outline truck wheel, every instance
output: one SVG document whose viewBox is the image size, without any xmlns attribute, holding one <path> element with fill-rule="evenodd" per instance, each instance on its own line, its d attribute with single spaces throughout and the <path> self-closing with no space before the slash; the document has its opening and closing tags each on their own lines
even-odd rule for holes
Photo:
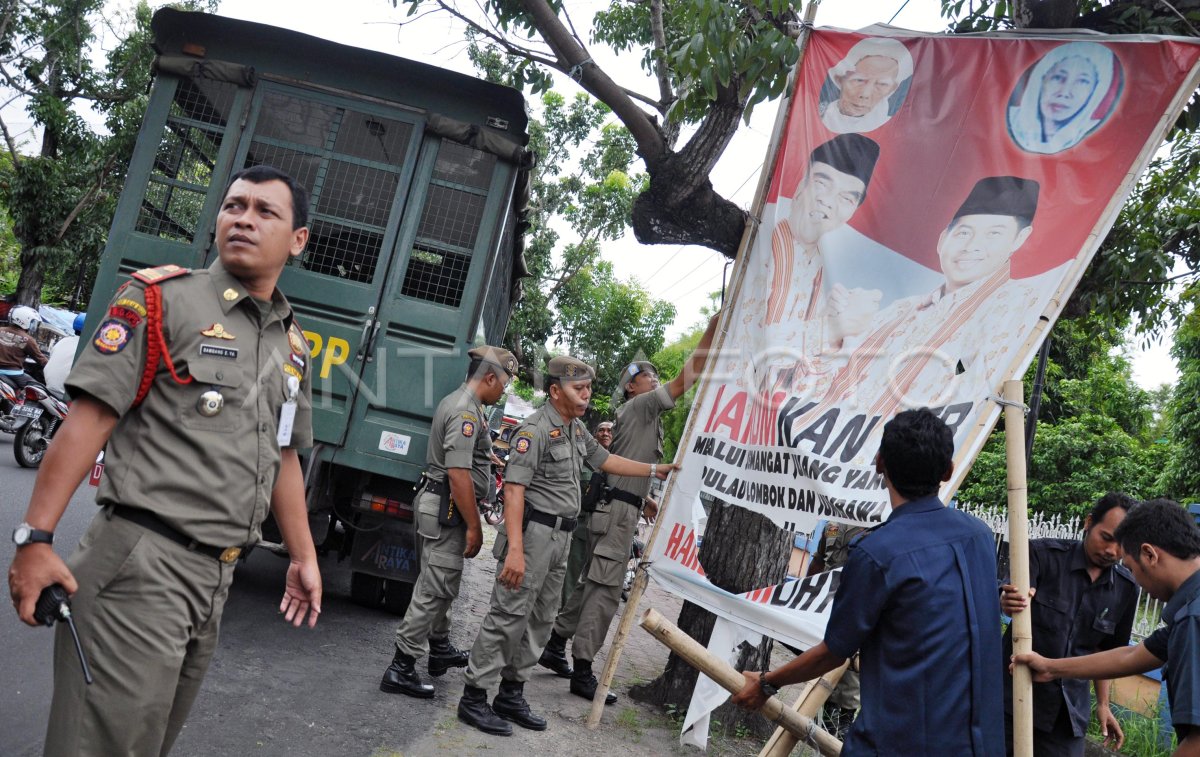
<svg viewBox="0 0 1200 757">
<path fill-rule="evenodd" d="M 352 601 L 359 605 L 373 609 L 378 608 L 383 598 L 384 588 L 384 579 L 368 574 L 360 572 L 352 572 L 350 591 Z"/>
<path fill-rule="evenodd" d="M 401 616 L 405 614 L 411 600 L 413 589 L 413 584 L 397 580 L 387 580 L 385 588 L 383 602 L 385 608 L 388 612 Z"/>
</svg>

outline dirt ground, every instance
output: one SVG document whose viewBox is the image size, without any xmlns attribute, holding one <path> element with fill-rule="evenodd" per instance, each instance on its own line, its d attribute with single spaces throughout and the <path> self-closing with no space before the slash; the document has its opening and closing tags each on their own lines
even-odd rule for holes
<svg viewBox="0 0 1200 757">
<path fill-rule="evenodd" d="M 620 699 L 607 709 L 599 726 L 592 731 L 584 725 L 591 703 L 568 692 L 569 682 L 540 667 L 524 690 L 534 712 L 547 718 L 550 727 L 540 733 L 515 726 L 512 737 L 490 736 L 460 722 L 456 716 L 457 701 L 462 691 L 462 670 L 453 670 L 434 682 L 439 692 L 428 705 L 433 726 L 423 738 L 402 753 L 378 751 L 374 757 L 429 757 L 451 754 L 484 754 L 502 757 L 530 757 L 541 754 L 567 757 L 605 755 L 701 755 L 700 749 L 679 744 L 679 732 L 684 712 L 674 717 L 662 710 L 628 698 L 629 687 L 654 679 L 667 663 L 668 649 L 636 625 L 625 646 L 612 688 Z M 483 556 L 468 563 L 462 594 L 455 606 L 456 621 L 461 615 L 463 635 L 452 638 L 459 647 L 469 648 L 480 619 L 486 614 L 495 572 L 495 561 Z M 757 739 L 710 739 L 708 755 L 757 755 L 762 745 Z M 651 583 L 639 607 L 654 607 L 674 621 L 682 602 Z M 607 653 L 625 607 L 624 602 L 610 629 L 609 642 L 594 663 L 598 677 L 607 661 Z M 485 526 L 485 550 L 490 549 L 495 531 Z"/>
</svg>

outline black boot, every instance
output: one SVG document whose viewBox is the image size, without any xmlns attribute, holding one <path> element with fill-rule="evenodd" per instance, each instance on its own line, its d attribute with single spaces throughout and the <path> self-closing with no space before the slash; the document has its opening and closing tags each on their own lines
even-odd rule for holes
<svg viewBox="0 0 1200 757">
<path fill-rule="evenodd" d="M 450 667 L 464 667 L 468 665 L 469 652 L 459 649 L 450 644 L 448 638 L 436 639 L 430 638 L 428 642 L 430 649 L 427 662 L 428 672 L 431 677 L 439 677 L 447 672 Z"/>
<path fill-rule="evenodd" d="M 539 664 L 555 672 L 559 677 L 572 678 L 572 668 L 565 655 L 566 639 L 552 630 L 550 637 L 539 659 Z"/>
<path fill-rule="evenodd" d="M 488 734 L 512 736 L 512 728 L 510 724 L 496 715 L 487 702 L 487 691 L 470 685 L 466 685 L 457 709 L 458 719 Z"/>
<path fill-rule="evenodd" d="M 591 661 L 574 658 L 574 671 L 571 677 L 570 692 L 585 699 L 593 700 L 598 686 L 598 679 L 593 675 Z M 606 705 L 614 704 L 618 699 L 617 695 L 607 692 L 605 700 Z"/>
<path fill-rule="evenodd" d="M 495 713 L 506 720 L 511 721 L 527 729 L 541 731 L 547 729 L 547 721 L 543 718 L 532 713 L 529 705 L 523 695 L 524 682 L 501 680 L 499 691 L 492 703 L 492 708 Z"/>
<path fill-rule="evenodd" d="M 433 686 L 423 683 L 416 671 L 414 658 L 402 652 L 397 649 L 392 662 L 385 672 L 380 684 L 380 690 L 389 693 L 400 693 L 417 698 L 433 698 L 435 690 Z"/>
</svg>

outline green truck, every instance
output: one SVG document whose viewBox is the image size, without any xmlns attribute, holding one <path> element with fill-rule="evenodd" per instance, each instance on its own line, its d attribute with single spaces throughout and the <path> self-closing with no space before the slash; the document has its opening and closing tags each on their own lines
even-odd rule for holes
<svg viewBox="0 0 1200 757">
<path fill-rule="evenodd" d="M 319 549 L 351 561 L 353 599 L 402 613 L 419 569 L 414 543 L 412 500 L 426 457 L 430 421 L 438 401 L 462 381 L 470 347 L 501 342 L 526 269 L 522 257 L 530 162 L 525 101 L 518 91 L 414 61 L 334 43 L 276 27 L 165 8 L 153 17 L 156 76 L 91 300 L 86 328 L 95 328 L 112 293 L 138 269 L 172 263 L 193 268 L 206 267 L 216 256 L 213 232 L 222 192 L 232 174 L 250 165 L 271 164 L 291 174 L 311 192 L 310 238 L 304 254 L 286 267 L 279 281 L 311 346 L 315 447 L 302 453 L 311 521 Z M 271 522 L 264 525 L 264 543 L 279 539 Z"/>
</svg>

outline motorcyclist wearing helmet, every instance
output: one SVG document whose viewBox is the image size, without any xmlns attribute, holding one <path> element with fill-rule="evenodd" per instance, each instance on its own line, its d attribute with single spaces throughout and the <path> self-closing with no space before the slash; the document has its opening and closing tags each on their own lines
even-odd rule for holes
<svg viewBox="0 0 1200 757">
<path fill-rule="evenodd" d="M 19 306 L 12 309 L 9 314 L 9 323 L 0 327 L 0 376 L 18 388 L 35 381 L 24 373 L 24 364 L 27 356 L 35 360 L 39 366 L 44 366 L 48 359 L 39 348 L 31 333 L 41 319 L 37 312 L 31 307 Z"/>
<path fill-rule="evenodd" d="M 48 361 L 43 370 L 46 385 L 51 391 L 61 395 L 65 393 L 65 381 L 73 365 L 85 319 L 85 315 L 81 313 L 75 317 L 72 325 L 74 334 L 60 339 L 51 349 Z"/>
</svg>

